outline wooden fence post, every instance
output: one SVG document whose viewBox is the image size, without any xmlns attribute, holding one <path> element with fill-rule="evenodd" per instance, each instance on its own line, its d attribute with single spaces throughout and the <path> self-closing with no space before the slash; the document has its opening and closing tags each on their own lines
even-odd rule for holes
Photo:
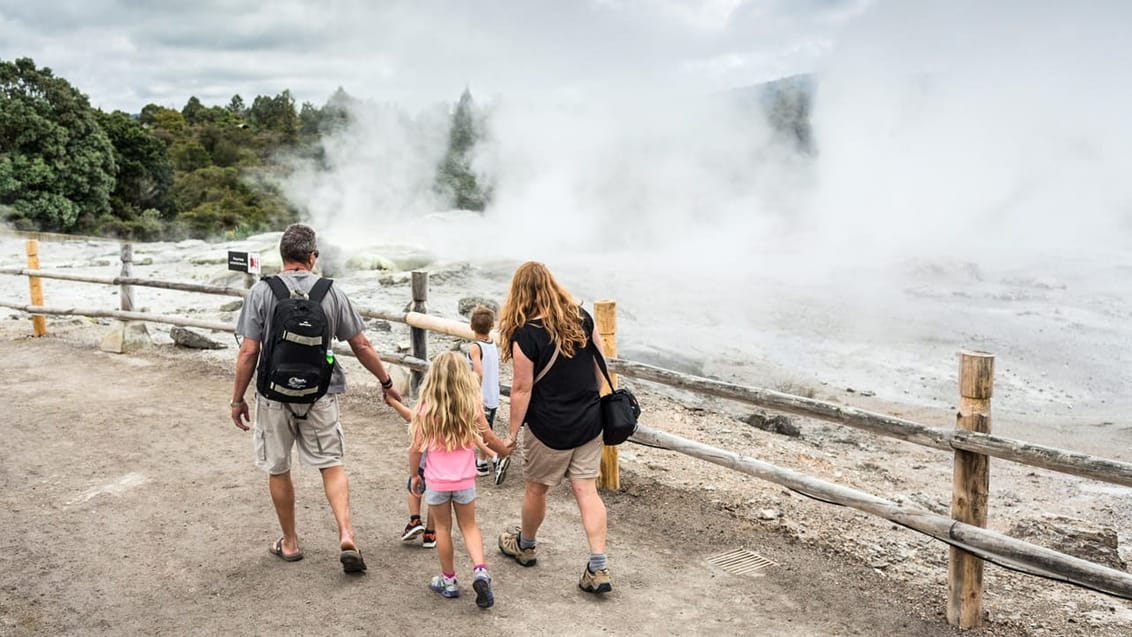
<svg viewBox="0 0 1132 637">
<path fill-rule="evenodd" d="M 41 278 L 29 276 L 28 280 L 29 284 L 30 304 L 34 306 L 43 306 L 43 296 Z M 38 240 L 30 239 L 26 241 L 27 268 L 31 270 L 39 270 L 38 247 Z M 44 315 L 32 315 L 33 336 L 39 337 L 46 334 L 46 320 Z"/>
<path fill-rule="evenodd" d="M 120 256 L 121 263 L 120 276 L 123 278 L 132 278 L 132 272 L 133 252 L 132 243 L 123 243 L 121 247 Z M 134 300 L 131 286 L 124 284 L 120 286 L 120 310 L 129 312 L 134 310 Z"/>
<path fill-rule="evenodd" d="M 991 400 L 993 384 L 994 356 L 979 352 L 961 352 L 959 381 L 960 399 L 957 421 L 958 429 L 990 434 L 991 426 Z M 949 564 L 949 596 L 947 610 L 948 623 L 966 629 L 977 627 L 982 623 L 983 563 L 981 558 L 951 546 Z M 955 453 L 953 482 L 952 519 L 982 528 L 986 525 L 989 485 L 989 457 L 985 455 L 957 449 Z"/>
<path fill-rule="evenodd" d="M 427 313 L 428 281 L 428 272 L 414 271 L 412 275 L 411 284 L 413 302 L 411 310 L 423 314 Z M 427 330 L 422 328 L 410 327 L 412 354 L 415 358 L 428 361 L 427 349 Z M 423 379 L 424 373 L 413 369 L 411 373 L 410 388 L 410 394 L 415 398 L 418 394 L 419 387 Z"/>
<path fill-rule="evenodd" d="M 598 334 L 601 339 L 602 351 L 607 359 L 617 357 L 616 340 L 616 303 L 612 300 L 602 300 L 594 302 L 594 317 Z M 615 490 L 620 488 L 618 448 L 614 446 L 603 446 L 597 484 L 598 488 Z M 617 387 L 617 375 L 611 372 L 610 377 L 614 387 L 602 388 L 602 395 Z"/>
</svg>

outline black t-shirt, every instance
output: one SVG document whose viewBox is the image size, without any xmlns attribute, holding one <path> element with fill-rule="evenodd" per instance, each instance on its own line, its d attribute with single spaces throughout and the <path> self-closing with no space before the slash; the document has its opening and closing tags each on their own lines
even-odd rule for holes
<svg viewBox="0 0 1132 637">
<path fill-rule="evenodd" d="M 591 343 L 594 324 L 592 317 L 583 309 L 579 308 L 582 315 L 582 328 L 586 335 L 586 347 L 576 349 L 572 358 L 561 352 L 548 372 L 533 387 L 525 421 L 533 434 L 548 447 L 561 450 L 576 448 L 591 440 L 601 433 L 599 388 L 595 377 L 593 352 Z M 513 336 L 513 343 L 517 343 L 524 355 L 533 362 L 533 374 L 536 378 L 551 359 L 556 348 L 540 320 L 533 320 L 520 327 Z"/>
</svg>

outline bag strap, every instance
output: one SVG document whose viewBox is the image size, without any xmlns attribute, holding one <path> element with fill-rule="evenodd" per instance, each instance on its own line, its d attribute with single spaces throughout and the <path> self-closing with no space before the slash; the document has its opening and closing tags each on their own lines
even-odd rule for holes
<svg viewBox="0 0 1132 637">
<path fill-rule="evenodd" d="M 560 345 L 556 344 L 556 348 L 550 359 L 546 365 L 535 378 L 532 384 L 532 387 L 547 374 L 558 358 L 561 350 Z"/>
<path fill-rule="evenodd" d="M 611 392 L 616 389 L 608 372 L 605 359 L 601 352 L 597 349 L 596 344 L 591 338 L 588 338 L 587 348 L 591 350 L 595 361 L 598 365 L 609 387 Z"/>
</svg>

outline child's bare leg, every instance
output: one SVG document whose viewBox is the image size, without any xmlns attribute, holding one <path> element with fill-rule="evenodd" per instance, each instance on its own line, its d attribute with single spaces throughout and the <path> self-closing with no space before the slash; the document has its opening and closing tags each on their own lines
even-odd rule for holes
<svg viewBox="0 0 1132 637">
<path fill-rule="evenodd" d="M 453 503 L 457 522 L 463 538 L 465 546 L 472 561 L 473 566 L 484 564 L 484 551 L 482 537 L 475 520 L 475 500 L 467 504 L 461 504 Z"/>
<path fill-rule="evenodd" d="M 417 494 L 411 493 L 407 493 L 407 504 L 410 517 L 419 517 L 421 512 L 421 496 Z"/>
<path fill-rule="evenodd" d="M 453 544 L 451 534 L 451 512 L 450 503 L 446 502 L 441 505 L 429 505 L 429 518 L 435 527 L 437 534 L 437 542 L 436 549 L 440 564 L 442 573 L 450 574 L 455 572 Z"/>
</svg>

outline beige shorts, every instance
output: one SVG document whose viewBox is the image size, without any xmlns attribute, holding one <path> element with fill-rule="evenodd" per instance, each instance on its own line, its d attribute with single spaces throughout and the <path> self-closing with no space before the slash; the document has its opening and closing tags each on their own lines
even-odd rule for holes
<svg viewBox="0 0 1132 637">
<path fill-rule="evenodd" d="M 593 479 L 598 478 L 601 458 L 602 438 L 600 433 L 593 439 L 577 448 L 566 450 L 555 450 L 541 443 L 527 426 L 521 430 L 520 440 L 523 456 L 523 468 L 524 480 L 553 487 L 559 484 L 563 478 L 570 480 Z"/>
<path fill-rule="evenodd" d="M 292 447 L 297 444 L 301 465 L 320 469 L 342 465 L 344 451 L 344 442 L 339 420 L 337 394 L 327 394 L 311 405 L 303 404 L 289 404 L 271 401 L 257 395 L 254 434 L 254 447 L 257 466 L 272 475 L 287 473 L 291 467 Z"/>
</svg>

